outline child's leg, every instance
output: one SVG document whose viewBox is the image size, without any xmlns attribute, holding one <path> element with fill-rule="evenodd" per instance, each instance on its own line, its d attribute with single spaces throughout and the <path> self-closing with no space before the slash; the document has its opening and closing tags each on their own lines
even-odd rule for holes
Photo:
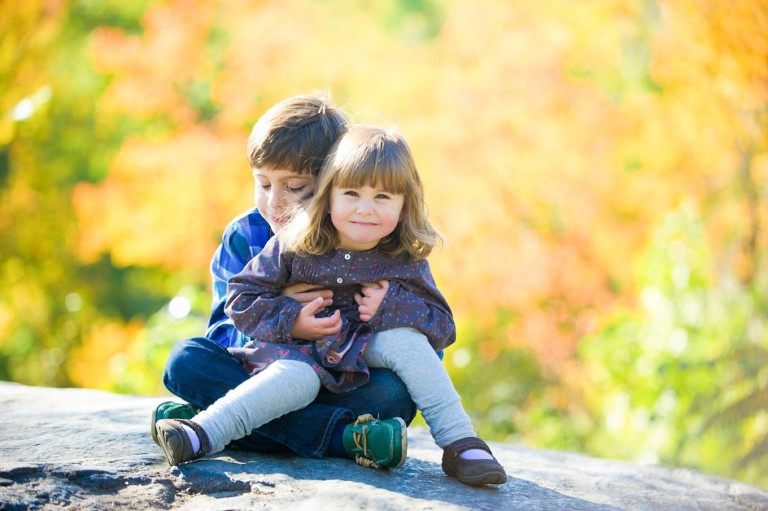
<svg viewBox="0 0 768 511">
<path fill-rule="evenodd" d="M 454 387 L 442 363 L 424 335 L 416 330 L 408 328 L 399 328 L 377 333 L 365 349 L 364 355 L 366 363 L 372 367 L 384 367 L 393 370 L 404 382 L 411 396 L 430 428 L 431 433 L 437 444 L 443 448 L 459 439 L 476 436 L 468 416 L 461 405 L 461 399 Z"/>
<path fill-rule="evenodd" d="M 256 428 L 289 412 L 302 408 L 310 403 L 317 397 L 321 384 L 314 370 L 306 363 L 290 360 L 279 360 L 269 365 L 266 369 L 250 378 L 229 392 L 206 409 L 193 418 L 194 422 L 201 426 L 208 436 L 212 452 L 222 451 L 226 445 L 249 434 Z"/>
<path fill-rule="evenodd" d="M 402 417 L 408 425 L 418 412 L 401 380 L 390 369 L 378 368 L 372 370 L 369 383 L 355 390 L 339 394 L 321 390 L 317 398 L 310 404 L 267 423 L 235 442 L 239 448 L 261 452 L 293 452 L 303 457 L 321 458 L 325 456 L 350 457 L 343 445 L 343 432 L 359 415 L 370 414 L 378 418 Z M 162 419 L 188 419 L 200 412 L 192 408 L 205 409 L 251 377 L 240 362 L 218 343 L 202 337 L 196 337 L 177 342 L 167 358 L 163 380 L 169 391 L 190 405 L 166 402 L 165 407 L 172 403 L 181 413 L 158 414 L 157 408 L 153 413 L 150 429 L 153 440 L 157 443 L 156 422 Z"/>
<path fill-rule="evenodd" d="M 377 333 L 364 351 L 365 361 L 372 367 L 386 367 L 392 369 L 404 382 L 413 400 L 421 411 L 437 444 L 444 449 L 442 466 L 445 473 L 468 485 L 501 484 L 508 480 L 504 469 L 493 456 L 487 444 L 476 437 L 469 418 L 461 406 L 460 399 L 441 362 L 423 334 L 412 329 L 402 328 Z"/>
</svg>

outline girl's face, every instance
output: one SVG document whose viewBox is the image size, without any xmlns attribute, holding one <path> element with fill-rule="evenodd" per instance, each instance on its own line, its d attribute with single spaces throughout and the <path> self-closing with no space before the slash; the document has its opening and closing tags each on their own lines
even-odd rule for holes
<svg viewBox="0 0 768 511">
<path fill-rule="evenodd" d="M 288 219 L 288 214 L 292 208 L 310 196 L 312 189 L 312 177 L 308 174 L 299 174 L 291 170 L 253 169 L 253 175 L 255 180 L 254 199 L 257 208 L 262 216 L 268 223 L 274 233 L 278 232 Z"/>
<path fill-rule="evenodd" d="M 330 212 L 331 220 L 339 235 L 339 248 L 355 251 L 367 250 L 375 247 L 381 239 L 392 233 L 395 229 L 401 217 L 404 203 L 404 195 L 388 192 L 377 186 L 365 186 L 353 188 L 346 188 L 334 186 L 331 190 L 330 199 Z"/>
</svg>

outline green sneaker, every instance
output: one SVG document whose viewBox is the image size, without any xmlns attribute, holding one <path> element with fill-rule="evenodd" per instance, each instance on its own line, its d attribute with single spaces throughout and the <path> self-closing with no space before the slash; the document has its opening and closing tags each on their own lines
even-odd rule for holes
<svg viewBox="0 0 768 511">
<path fill-rule="evenodd" d="M 354 424 L 347 425 L 343 434 L 343 445 L 349 454 L 354 455 L 357 463 L 364 466 L 374 468 L 399 468 L 405 463 L 407 451 L 407 427 L 404 421 L 399 417 L 383 420 L 374 419 L 372 415 L 366 414 L 358 417 Z"/>
<path fill-rule="evenodd" d="M 156 424 L 158 420 L 165 419 L 190 419 L 199 413 L 198 409 L 187 403 L 172 401 L 166 401 L 158 405 L 152 412 L 150 430 L 150 434 L 153 440 L 156 444 L 160 445 L 158 440 Z"/>
</svg>

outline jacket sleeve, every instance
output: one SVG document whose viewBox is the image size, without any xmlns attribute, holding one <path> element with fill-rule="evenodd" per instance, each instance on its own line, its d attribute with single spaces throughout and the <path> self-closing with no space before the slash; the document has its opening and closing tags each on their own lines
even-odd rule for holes
<svg viewBox="0 0 768 511">
<path fill-rule="evenodd" d="M 291 298 L 280 295 L 280 291 L 286 284 L 289 276 L 292 255 L 281 252 L 277 238 L 273 237 L 259 254 L 249 261 L 243 270 L 228 280 L 225 311 L 239 331 L 249 337 L 263 341 L 279 343 L 295 343 L 290 334 L 292 327 L 301 308 L 300 304 Z"/>
<path fill-rule="evenodd" d="M 381 331 L 404 327 L 410 327 L 420 331 L 426 336 L 434 349 L 438 352 L 456 341 L 456 328 L 451 309 L 436 285 L 427 261 L 418 261 L 419 269 L 419 279 L 391 280 L 389 288 L 378 310 L 369 323 L 377 331 Z"/>
</svg>

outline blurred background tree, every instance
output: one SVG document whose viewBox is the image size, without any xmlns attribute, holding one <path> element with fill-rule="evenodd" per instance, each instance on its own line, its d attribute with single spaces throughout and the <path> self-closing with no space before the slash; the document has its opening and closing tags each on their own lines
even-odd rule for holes
<svg viewBox="0 0 768 511">
<path fill-rule="evenodd" d="M 207 266 L 227 221 L 251 204 L 251 179 L 244 155 L 248 129 L 269 106 L 291 95 L 327 88 L 356 121 L 397 124 L 411 142 L 425 180 L 432 215 L 448 242 L 431 260 L 439 283 L 454 307 L 461 335 L 444 360 L 482 434 L 489 439 L 695 468 L 768 487 L 768 314 L 765 223 L 768 212 L 768 1 L 664 0 L 473 2 L 466 0 L 350 1 L 33 0 L 0 4 L 0 277 L 0 378 L 34 385 L 79 386 L 146 394 L 163 394 L 160 376 L 165 357 L 176 340 L 203 333 L 210 302 Z"/>
</svg>

